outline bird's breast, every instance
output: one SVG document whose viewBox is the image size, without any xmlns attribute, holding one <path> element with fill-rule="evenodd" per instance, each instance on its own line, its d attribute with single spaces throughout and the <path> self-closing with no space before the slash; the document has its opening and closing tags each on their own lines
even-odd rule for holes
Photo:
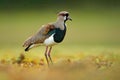
<svg viewBox="0 0 120 80">
<path fill-rule="evenodd" d="M 47 46 L 52 46 L 63 41 L 64 38 L 66 33 L 66 25 L 64 29 L 64 30 L 59 29 L 61 28 L 57 28 L 53 30 L 48 33 L 50 36 L 49 37 L 45 39 L 44 44 Z"/>
<path fill-rule="evenodd" d="M 54 40 L 57 44 L 58 43 L 62 42 L 65 36 L 66 32 L 66 28 L 65 26 L 64 30 L 62 30 L 59 28 L 56 29 L 55 34 L 53 37 L 54 37 Z"/>
</svg>

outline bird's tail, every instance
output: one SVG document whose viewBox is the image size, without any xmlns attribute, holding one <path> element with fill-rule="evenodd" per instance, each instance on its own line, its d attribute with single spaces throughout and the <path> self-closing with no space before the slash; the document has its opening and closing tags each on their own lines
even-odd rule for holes
<svg viewBox="0 0 120 80">
<path fill-rule="evenodd" d="M 27 47 L 25 49 L 25 51 L 28 51 L 33 44 L 32 41 L 33 43 L 32 38 L 33 37 L 30 37 L 26 40 L 25 41 L 23 45 L 23 47 Z"/>
<path fill-rule="evenodd" d="M 28 51 L 33 48 L 36 47 L 40 46 L 42 44 L 31 44 L 25 48 L 25 51 Z"/>
<path fill-rule="evenodd" d="M 25 51 L 29 51 L 29 50 L 32 45 L 31 43 L 30 45 L 25 48 Z"/>
<path fill-rule="evenodd" d="M 34 37 L 30 37 L 24 42 L 23 47 L 27 47 L 25 49 L 25 51 L 29 51 L 31 48 L 39 46 L 41 44 L 35 44 L 34 41 L 35 43 Z"/>
<path fill-rule="evenodd" d="M 23 45 L 23 47 L 27 47 L 31 45 L 33 42 L 32 37 L 30 37 L 26 40 L 25 41 Z"/>
</svg>

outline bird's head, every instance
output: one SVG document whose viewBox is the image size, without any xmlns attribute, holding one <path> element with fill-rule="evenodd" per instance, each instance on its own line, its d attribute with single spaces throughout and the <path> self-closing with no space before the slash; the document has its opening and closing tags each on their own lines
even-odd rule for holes
<svg viewBox="0 0 120 80">
<path fill-rule="evenodd" d="M 63 20 L 65 22 L 68 20 L 72 21 L 72 20 L 69 15 L 69 12 L 65 11 L 62 11 L 58 13 L 58 19 Z"/>
</svg>

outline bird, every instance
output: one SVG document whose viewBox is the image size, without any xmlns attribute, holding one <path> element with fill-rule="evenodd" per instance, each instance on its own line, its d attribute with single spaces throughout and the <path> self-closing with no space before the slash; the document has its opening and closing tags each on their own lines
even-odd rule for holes
<svg viewBox="0 0 120 80">
<path fill-rule="evenodd" d="M 57 15 L 57 20 L 55 22 L 46 24 L 41 26 L 39 30 L 33 35 L 26 39 L 24 43 L 23 42 L 23 47 L 25 47 L 25 52 L 28 51 L 34 47 L 40 45 L 44 45 L 46 48 L 44 55 L 45 55 L 46 61 L 49 66 L 50 62 L 53 64 L 53 63 L 50 53 L 51 55 L 51 51 L 53 46 L 62 42 L 65 36 L 67 28 L 66 27 L 66 21 L 70 20 L 71 22 L 72 20 L 73 19 L 69 16 L 69 12 L 65 11 L 60 11 Z"/>
</svg>

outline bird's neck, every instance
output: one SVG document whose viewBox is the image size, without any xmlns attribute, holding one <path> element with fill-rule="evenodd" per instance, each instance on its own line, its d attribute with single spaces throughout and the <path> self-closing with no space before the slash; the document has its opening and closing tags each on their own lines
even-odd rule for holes
<svg viewBox="0 0 120 80">
<path fill-rule="evenodd" d="M 64 20 L 58 19 L 57 19 L 56 23 L 56 27 L 62 29 L 60 30 L 64 30 L 65 26 L 65 24 Z"/>
</svg>

